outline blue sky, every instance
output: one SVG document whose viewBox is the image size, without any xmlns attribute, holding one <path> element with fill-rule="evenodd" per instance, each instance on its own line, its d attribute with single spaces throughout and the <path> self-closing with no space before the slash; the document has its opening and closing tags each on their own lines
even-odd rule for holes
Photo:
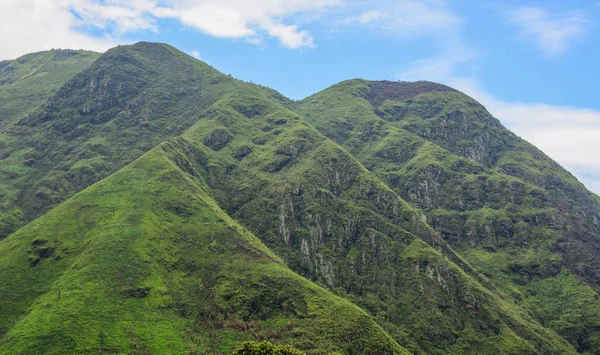
<svg viewBox="0 0 600 355">
<path fill-rule="evenodd" d="M 52 48 L 83 48 L 101 51 L 118 44 L 132 43 L 140 40 L 166 42 L 235 77 L 269 86 L 294 99 L 300 99 L 348 78 L 412 80 L 427 79 L 451 85 L 478 99 L 509 128 L 536 145 L 572 172 L 592 190 L 600 194 L 600 104 L 597 83 L 600 78 L 600 0 L 565 1 L 377 0 L 113 0 L 0 0 L 0 59 L 10 59 L 26 53 Z"/>
</svg>

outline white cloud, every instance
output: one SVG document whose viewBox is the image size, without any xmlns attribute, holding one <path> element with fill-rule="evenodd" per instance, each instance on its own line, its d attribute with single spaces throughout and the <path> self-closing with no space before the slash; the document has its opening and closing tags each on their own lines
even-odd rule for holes
<svg viewBox="0 0 600 355">
<path fill-rule="evenodd" d="M 358 16 L 347 17 L 344 21 L 345 24 L 350 24 L 357 23 L 363 25 L 370 24 L 374 22 L 379 22 L 379 21 L 390 17 L 390 15 L 378 10 L 369 10 L 365 12 Z"/>
<path fill-rule="evenodd" d="M 339 0 L 262 0 L 258 1 L 236 0 L 172 0 L 169 6 L 160 6 L 153 10 L 153 14 L 160 18 L 174 18 L 179 20 L 184 24 L 211 35 L 219 37 L 246 38 L 253 43 L 260 43 L 264 34 L 276 38 L 285 46 L 289 48 L 312 47 L 315 41 L 306 30 L 300 30 L 296 24 L 286 24 L 282 22 L 285 17 L 308 11 L 313 11 L 340 4 Z"/>
<path fill-rule="evenodd" d="M 197 50 L 192 50 L 191 55 L 193 57 L 199 60 L 201 59 L 200 52 Z"/>
<path fill-rule="evenodd" d="M 358 18 L 358 22 L 361 24 L 366 24 L 383 19 L 387 18 L 390 16 L 380 11 L 372 10 L 364 13 L 360 16 Z"/>
<path fill-rule="evenodd" d="M 165 1 L 157 0 L 0 0 L 0 59 L 10 59 L 30 52 L 54 48 L 81 48 L 103 51 L 124 41 L 120 39 L 123 34 L 139 31 L 161 31 L 157 21 L 164 18 L 171 18 L 212 36 L 234 38 L 244 38 L 253 43 L 260 43 L 265 36 L 278 39 L 282 45 L 291 48 L 314 47 L 314 39 L 307 30 L 299 28 L 298 24 L 285 22 L 286 18 L 300 14 L 314 12 L 339 4 L 339 0 L 172 0 Z M 85 34 L 85 29 L 100 29 L 103 34 L 101 38 Z"/>
<path fill-rule="evenodd" d="M 268 24 L 265 24 L 264 27 L 268 34 L 279 39 L 282 44 L 289 48 L 294 49 L 302 47 L 314 47 L 314 40 L 306 30 L 299 31 L 296 25 L 285 25 L 278 23 L 272 23 Z"/>
<path fill-rule="evenodd" d="M 73 28 L 81 23 L 68 9 L 66 2 L 61 0 L 54 1 L 42 0 L 0 0 L 0 59 L 11 59 L 27 53 L 54 48 L 84 48 L 99 51 L 103 51 L 117 44 L 117 42 L 106 38 L 96 38 L 80 33 Z"/>
<path fill-rule="evenodd" d="M 420 80 L 441 81 L 446 81 L 450 78 L 454 78 L 459 68 L 463 66 L 472 65 L 473 60 L 478 56 L 459 36 L 452 39 L 441 41 L 439 45 L 442 47 L 442 53 L 437 56 L 417 60 L 409 64 L 408 68 L 401 73 L 399 77 L 401 80 L 412 81 Z"/>
<path fill-rule="evenodd" d="M 103 29 L 109 29 L 109 26 L 116 35 L 141 30 L 149 30 L 156 31 L 157 27 L 155 19 L 150 14 L 156 5 L 153 0 L 110 0 L 103 2 L 92 0 L 57 0 L 57 3 L 62 3 L 64 7 L 76 14 L 80 19 L 79 23 L 84 26 L 94 26 Z"/>
<path fill-rule="evenodd" d="M 369 8 L 363 12 L 358 16 L 349 16 L 342 22 L 347 25 L 369 25 L 392 33 L 396 36 L 403 38 L 412 39 L 427 35 L 431 35 L 435 37 L 446 37 L 453 36 L 459 29 L 462 23 L 461 19 L 453 14 L 447 7 L 445 1 L 439 0 L 400 0 L 396 1 L 375 1 L 369 2 Z"/>
<path fill-rule="evenodd" d="M 569 50 L 575 43 L 583 38 L 586 33 L 589 21 L 587 15 L 584 11 L 574 10 L 561 14 L 551 15 L 546 11 L 540 8 L 527 7 L 518 9 L 512 12 L 509 17 L 509 22 L 517 25 L 520 29 L 521 38 L 532 43 L 549 56 L 555 57 L 563 54 Z"/>
</svg>

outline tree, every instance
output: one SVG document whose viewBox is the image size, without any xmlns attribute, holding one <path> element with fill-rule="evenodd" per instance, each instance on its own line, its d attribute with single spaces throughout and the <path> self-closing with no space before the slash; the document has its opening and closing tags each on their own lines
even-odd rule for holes
<svg viewBox="0 0 600 355">
<path fill-rule="evenodd" d="M 296 349 L 290 345 L 278 345 L 271 343 L 267 341 L 257 342 L 253 341 L 249 341 L 242 344 L 242 346 L 234 351 L 231 355 L 305 355 L 304 353 Z"/>
</svg>

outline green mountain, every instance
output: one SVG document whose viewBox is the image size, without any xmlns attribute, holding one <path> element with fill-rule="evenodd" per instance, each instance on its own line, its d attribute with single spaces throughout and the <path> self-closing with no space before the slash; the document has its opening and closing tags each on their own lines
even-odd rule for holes
<svg viewBox="0 0 600 355">
<path fill-rule="evenodd" d="M 119 353 L 214 353 L 231 351 L 237 343 L 252 336 L 289 342 L 309 352 L 317 351 L 323 353 L 362 351 L 370 353 L 408 353 L 395 342 L 361 309 L 295 274 L 254 236 L 224 213 L 206 191 L 206 182 L 189 173 L 180 163 L 189 155 L 185 140 L 173 139 L 160 145 L 127 167 L 80 193 L 3 241 L 1 248 L 2 277 L 0 287 L 3 291 L 1 321 L 5 331 L 0 348 L 2 354 Z"/>
<path fill-rule="evenodd" d="M 85 52 L 43 52 L 0 64 L 0 99 L 20 109 L 7 115 L 0 127 L 0 250 L 0 354 L 31 353 L 229 353 L 246 340 L 269 340 L 292 345 L 306 353 L 381 354 L 511 354 L 600 352 L 597 246 L 600 202 L 573 177 L 534 147 L 510 133 L 478 103 L 453 89 L 434 83 L 346 81 L 297 103 L 270 89 L 236 80 L 164 44 L 140 43 L 114 48 L 99 56 Z M 31 85 L 32 99 L 21 94 Z"/>
<path fill-rule="evenodd" d="M 0 158 L 3 162 L 0 171 L 0 239 L 5 237 L 24 224 L 24 216 L 20 208 L 15 208 L 14 201 L 20 191 L 12 186 L 25 172 L 23 165 L 27 166 L 31 162 L 26 149 L 13 155 L 18 142 L 18 138 L 10 134 L 10 126 L 30 111 L 43 103 L 50 97 L 55 94 L 66 81 L 86 68 L 101 55 L 93 52 L 62 50 L 52 50 L 52 51 L 29 54 L 11 61 L 0 61 Z"/>
<path fill-rule="evenodd" d="M 14 122 L 33 108 L 41 104 L 58 90 L 66 81 L 86 68 L 100 56 L 100 54 L 86 51 L 60 50 L 51 50 L 53 51 L 42 52 L 25 55 L 12 61 L 0 61 L 0 128 Z"/>
<path fill-rule="evenodd" d="M 424 213 L 429 224 L 478 271 L 486 275 L 493 284 L 509 295 L 545 326 L 556 331 L 582 351 L 600 354 L 600 306 L 597 293 L 599 289 L 599 228 L 600 208 L 596 196 L 589 192 L 569 173 L 538 150 L 506 129 L 479 104 L 465 95 L 442 85 L 427 82 L 403 83 L 354 80 L 339 84 L 298 103 L 298 109 L 316 128 L 343 146 L 398 194 Z"/>
</svg>

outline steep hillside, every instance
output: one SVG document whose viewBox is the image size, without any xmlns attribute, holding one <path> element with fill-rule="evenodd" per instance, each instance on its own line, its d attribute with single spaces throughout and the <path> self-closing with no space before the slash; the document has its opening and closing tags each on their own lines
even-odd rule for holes
<svg viewBox="0 0 600 355">
<path fill-rule="evenodd" d="M 20 118 L 32 109 L 38 106 L 54 93 L 69 79 L 86 68 L 99 57 L 98 53 L 85 51 L 63 50 L 53 50 L 25 55 L 12 61 L 0 61 L 0 129 Z"/>
<path fill-rule="evenodd" d="M 573 276 L 593 275 L 595 265 L 579 273 L 561 244 L 560 222 L 588 224 L 563 203 L 560 193 L 501 171 L 487 151 L 474 156 L 421 133 L 430 104 L 417 104 L 409 119 L 390 119 L 387 107 L 407 105 L 436 93 L 443 110 L 455 111 L 455 105 L 480 110 L 453 89 L 433 83 L 346 82 L 297 104 L 270 89 L 235 80 L 165 44 L 142 43 L 112 49 L 64 84 L 46 103 L 0 130 L 0 175 L 3 210 L 22 216 L 11 228 L 33 221 L 0 242 L 0 289 L 7 297 L 0 298 L 0 353 L 73 352 L 159 352 L 226 353 L 245 339 L 270 339 L 289 343 L 310 353 L 350 353 L 483 354 L 576 353 L 557 331 L 581 351 L 596 350 L 597 293 Z M 481 128 L 498 123 L 490 116 L 472 116 L 468 109 L 461 120 Z M 568 307 L 551 308 L 547 302 L 553 296 L 562 300 L 575 299 Z"/>
<path fill-rule="evenodd" d="M 297 108 L 315 127 L 344 146 L 367 167 L 410 203 L 423 211 L 429 224 L 496 285 L 526 306 L 538 320 L 556 330 L 583 351 L 599 352 L 600 308 L 596 293 L 588 287 L 598 289 L 597 219 L 600 209 L 593 196 L 567 172 L 536 149 L 507 130 L 480 105 L 469 97 L 441 85 L 426 82 L 408 83 L 355 81 L 341 83 L 301 102 Z M 555 292 L 537 292 L 537 288 L 555 286 Z M 515 170 L 500 168 L 510 158 Z M 515 172 L 529 170 L 529 178 Z M 586 279 L 588 285 L 578 281 L 572 275 Z M 553 301 L 558 305 L 547 308 Z"/>
<path fill-rule="evenodd" d="M 162 145 L 112 176 L 92 186 L 0 243 L 0 288 L 4 295 L 0 300 L 1 354 L 132 353 L 228 353 L 244 339 L 267 339 L 289 343 L 309 353 L 356 353 L 401 354 L 407 352 L 399 346 L 359 308 L 294 274 L 255 237 L 226 215 L 207 193 L 204 182 L 182 170 L 173 159 L 181 156 L 175 147 L 186 143 L 178 139 Z"/>
<path fill-rule="evenodd" d="M 323 137 L 292 113 L 275 107 L 265 107 L 263 111 L 245 115 L 247 105 L 259 98 L 247 92 L 244 96 L 223 97 L 222 110 L 211 110 L 208 116 L 185 133 L 184 137 L 195 144 L 200 159 L 182 164 L 207 180 L 215 198 L 225 210 L 251 230 L 288 263 L 292 269 L 332 289 L 363 307 L 402 345 L 414 352 L 429 354 L 449 352 L 468 353 L 510 353 L 540 350 L 551 352 L 568 351 L 554 335 L 544 330 L 503 296 L 487 289 L 481 285 L 475 272 L 470 275 L 449 259 L 462 263 L 445 244 L 420 218 L 418 214 L 339 146 Z M 235 98 L 238 112 L 224 106 Z"/>
<path fill-rule="evenodd" d="M 5 237 L 17 226 L 34 219 L 75 193 L 118 170 L 167 138 L 178 135 L 198 119 L 197 113 L 207 107 L 221 95 L 239 82 L 220 73 L 208 66 L 166 45 L 140 43 L 133 46 L 117 47 L 105 53 L 88 68 L 67 82 L 46 104 L 2 130 L 0 149 L 0 193 L 4 196 L 2 210 L 14 219 L 5 218 L 9 223 L 0 226 L 0 238 Z"/>
<path fill-rule="evenodd" d="M 0 240 L 24 224 L 24 217 L 21 209 L 14 205 L 17 192 L 12 187 L 12 181 L 25 172 L 27 161 L 20 155 L 10 162 L 4 161 L 13 154 L 19 140 L 6 133 L 5 129 L 13 124 L 26 114 L 45 102 L 48 98 L 55 94 L 66 81 L 89 66 L 94 60 L 98 58 L 99 54 L 92 52 L 65 50 L 54 50 L 26 55 L 12 61 L 0 61 L 0 159 L 3 163 L 0 169 Z"/>
</svg>

